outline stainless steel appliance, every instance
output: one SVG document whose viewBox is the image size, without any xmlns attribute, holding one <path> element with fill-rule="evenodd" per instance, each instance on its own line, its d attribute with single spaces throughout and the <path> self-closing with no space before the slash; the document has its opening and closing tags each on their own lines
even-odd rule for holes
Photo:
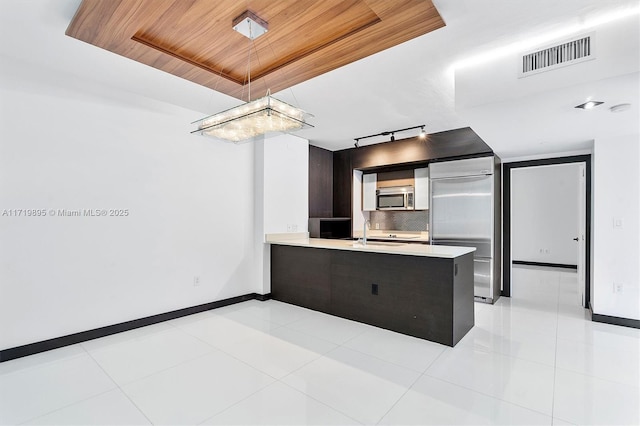
<svg viewBox="0 0 640 426">
<path fill-rule="evenodd" d="M 414 186 L 399 186 L 397 187 L 392 187 L 380 188 L 376 190 L 376 210 L 414 210 Z"/>
<path fill-rule="evenodd" d="M 500 159 L 492 156 L 472 159 L 432 163 L 430 165 L 431 192 L 430 235 L 432 244 L 475 247 L 474 260 L 474 275 L 475 289 L 474 294 L 477 301 L 492 303 L 499 297 L 500 291 L 499 247 L 500 223 L 499 219 L 500 205 L 500 187 L 499 178 L 494 171 Z"/>
</svg>

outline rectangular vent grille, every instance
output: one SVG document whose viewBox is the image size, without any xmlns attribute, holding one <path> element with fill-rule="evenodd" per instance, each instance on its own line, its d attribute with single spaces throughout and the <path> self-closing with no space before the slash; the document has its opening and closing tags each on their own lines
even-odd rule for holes
<svg viewBox="0 0 640 426">
<path fill-rule="evenodd" d="M 594 35 L 592 34 L 558 45 L 523 55 L 519 74 L 522 77 L 564 66 L 570 65 L 592 59 L 594 59 L 594 45 L 593 41 Z"/>
</svg>

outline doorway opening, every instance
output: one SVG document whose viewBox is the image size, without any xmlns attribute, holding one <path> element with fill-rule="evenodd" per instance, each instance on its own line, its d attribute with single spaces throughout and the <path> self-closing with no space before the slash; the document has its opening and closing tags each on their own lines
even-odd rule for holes
<svg viewBox="0 0 640 426">
<path fill-rule="evenodd" d="M 590 305 L 591 278 L 590 269 L 591 235 L 591 155 L 573 156 L 508 163 L 503 163 L 503 286 L 502 295 L 508 297 L 512 295 L 512 283 L 513 265 L 526 265 L 574 269 L 578 276 L 578 304 L 587 309 Z M 528 228 L 522 224 L 527 222 L 527 214 L 534 214 L 535 200 L 529 200 L 520 193 L 512 193 L 512 189 L 524 182 L 535 182 L 540 192 L 540 182 L 531 181 L 534 171 L 546 166 L 571 165 L 575 167 L 547 169 L 547 178 L 553 179 L 552 175 L 562 169 L 562 173 L 576 173 L 577 194 L 570 199 L 558 201 L 557 222 L 551 221 L 546 224 L 544 231 L 552 234 L 544 244 L 540 242 L 533 226 Z M 567 230 L 567 220 L 561 221 L 563 215 L 570 214 L 576 218 Z M 545 229 L 561 224 L 565 225 L 555 229 Z M 534 222 L 536 217 L 532 215 L 529 219 Z M 514 212 L 514 202 L 518 204 Z M 514 213 L 519 215 L 515 221 Z"/>
</svg>

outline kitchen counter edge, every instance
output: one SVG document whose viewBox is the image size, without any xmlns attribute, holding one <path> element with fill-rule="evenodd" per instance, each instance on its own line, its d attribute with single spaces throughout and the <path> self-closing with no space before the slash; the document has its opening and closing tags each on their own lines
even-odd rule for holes
<svg viewBox="0 0 640 426">
<path fill-rule="evenodd" d="M 373 243 L 364 246 L 352 240 L 339 240 L 315 238 L 303 238 L 299 237 L 291 238 L 283 238 L 281 234 L 272 235 L 266 234 L 265 243 L 291 246 L 326 249 L 376 253 L 445 258 L 455 258 L 475 251 L 476 249 L 472 247 L 468 247 L 399 243 L 396 245 L 377 245 Z"/>
</svg>

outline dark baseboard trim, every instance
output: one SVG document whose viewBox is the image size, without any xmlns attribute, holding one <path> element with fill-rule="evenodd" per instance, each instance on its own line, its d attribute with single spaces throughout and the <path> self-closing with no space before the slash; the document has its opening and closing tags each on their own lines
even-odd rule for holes
<svg viewBox="0 0 640 426">
<path fill-rule="evenodd" d="M 35 354 L 42 352 L 67 346 L 102 337 L 182 317 L 242 302 L 256 299 L 262 301 L 271 299 L 271 293 L 263 295 L 255 293 L 252 293 L 227 299 L 212 302 L 129 321 L 59 337 L 11 348 L 0 350 L 0 363 L 14 359 Z"/>
<path fill-rule="evenodd" d="M 540 266 L 543 267 L 552 267 L 559 268 L 572 269 L 577 270 L 577 265 L 561 264 L 553 263 L 535 262 L 525 261 L 521 261 L 513 260 L 512 263 L 516 265 Z"/>
<path fill-rule="evenodd" d="M 596 322 L 609 324 L 622 326 L 639 329 L 640 327 L 640 320 L 624 318 L 605 315 L 597 314 L 592 312 L 592 321 Z"/>
<path fill-rule="evenodd" d="M 260 294 L 255 294 L 254 292 L 255 296 L 255 299 L 261 301 L 266 301 L 271 299 L 271 293 L 265 294 L 264 295 Z"/>
</svg>

